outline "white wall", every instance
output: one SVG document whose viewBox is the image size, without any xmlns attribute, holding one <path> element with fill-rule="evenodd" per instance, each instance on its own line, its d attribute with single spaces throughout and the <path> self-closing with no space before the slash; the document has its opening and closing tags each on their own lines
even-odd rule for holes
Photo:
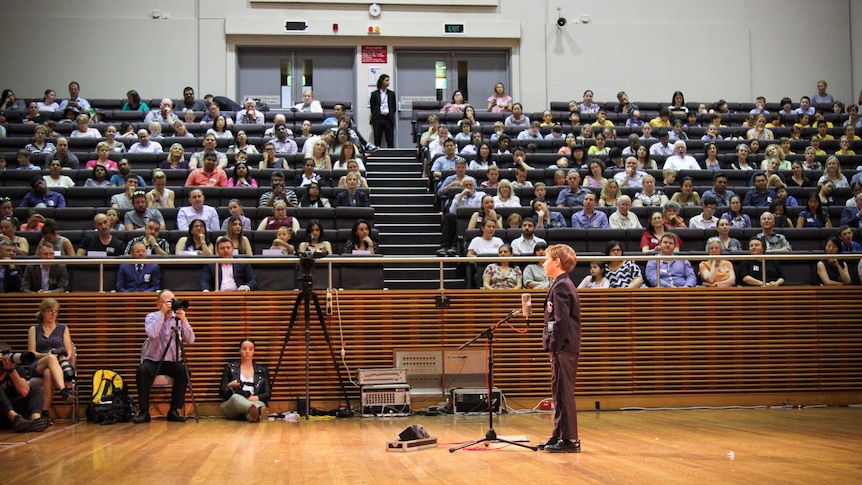
<svg viewBox="0 0 862 485">
<path fill-rule="evenodd" d="M 122 97 L 128 89 L 137 89 L 144 97 L 179 96 L 183 86 L 190 85 L 199 91 L 236 96 L 236 45 L 345 45 L 357 47 L 357 100 L 365 97 L 365 66 L 358 63 L 360 44 L 388 45 L 390 49 L 388 71 L 393 67 L 392 49 L 401 46 L 468 47 L 498 46 L 512 49 L 512 94 L 530 110 L 539 110 L 553 100 L 579 99 L 584 89 L 593 89 L 597 100 L 612 100 L 619 89 L 625 89 L 635 101 L 669 101 L 672 90 L 682 90 L 689 101 L 750 100 L 762 94 L 772 101 L 786 95 L 794 99 L 813 92 L 816 79 L 828 79 L 830 92 L 838 99 L 854 101 L 862 85 L 852 79 L 862 77 L 862 33 L 851 34 L 851 25 L 862 25 L 862 7 L 847 0 L 770 0 L 755 2 L 744 0 L 674 0 L 594 2 L 500 0 L 495 7 L 429 7 L 383 4 L 383 16 L 371 20 L 364 5 L 333 5 L 322 11 L 322 4 L 266 4 L 226 0 L 90 0 L 84 3 L 55 0 L 4 0 L 0 6 L 4 27 L 0 32 L 0 45 L 5 46 L 4 67 L 0 73 L 0 87 L 12 87 L 20 97 L 38 97 L 49 86 L 62 95 L 69 80 L 80 80 L 84 97 Z M 464 22 L 468 36 L 442 37 L 443 22 Z M 308 20 L 307 34 L 283 34 L 284 20 Z M 557 8 L 569 21 L 565 29 L 556 29 Z M 152 10 L 169 11 L 170 19 L 152 19 Z M 367 25 L 381 25 L 381 36 L 368 36 Z M 576 22 L 585 13 L 591 20 L 586 24 Z M 339 33 L 332 33 L 332 23 L 339 23 Z M 360 109 L 359 120 L 368 119 Z"/>
<path fill-rule="evenodd" d="M 91 0 L 74 2 L 55 0 L 3 0 L 0 4 L 0 17 L 4 20 L 0 32 L 0 43 L 3 47 L 3 68 L 0 72 L 0 86 L 12 88 L 19 97 L 41 97 L 45 89 L 54 88 L 59 97 L 67 96 L 67 85 L 72 79 L 81 83 L 81 96 L 88 98 L 124 98 L 128 89 L 136 89 L 144 98 L 181 97 L 185 85 L 197 87 L 199 80 L 198 24 L 196 2 L 188 0 Z M 170 13 L 170 19 L 152 19 L 153 10 Z M 217 57 L 224 58 L 222 46 Z"/>
</svg>

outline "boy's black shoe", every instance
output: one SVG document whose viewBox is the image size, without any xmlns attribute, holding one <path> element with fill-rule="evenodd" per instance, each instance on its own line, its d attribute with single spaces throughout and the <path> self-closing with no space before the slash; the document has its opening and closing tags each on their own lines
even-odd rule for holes
<svg viewBox="0 0 862 485">
<path fill-rule="evenodd" d="M 580 453 L 581 450 L 580 445 L 580 441 L 578 440 L 573 441 L 560 439 L 556 444 L 547 446 L 543 449 L 552 453 Z"/>
</svg>

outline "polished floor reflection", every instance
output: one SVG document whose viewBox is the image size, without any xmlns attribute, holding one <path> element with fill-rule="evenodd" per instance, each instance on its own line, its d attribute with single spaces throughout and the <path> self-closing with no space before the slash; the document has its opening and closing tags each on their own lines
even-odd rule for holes
<svg viewBox="0 0 862 485">
<path fill-rule="evenodd" d="M 59 423 L 43 434 L 0 433 L 0 458 L 4 483 L 101 483 L 157 484 L 278 483 L 395 484 L 464 483 L 490 477 L 506 483 L 627 483 L 858 483 L 862 474 L 862 408 L 811 408 L 624 412 L 614 411 L 580 413 L 581 454 L 553 454 L 497 444 L 449 453 L 450 445 L 483 437 L 488 424 L 486 415 L 394 418 L 314 418 L 301 422 L 267 421 L 255 424 L 212 418 L 180 424 L 157 419 L 147 425 L 120 424 L 103 427 L 86 423 Z M 494 420 L 498 435 L 513 437 L 528 435 L 534 444 L 546 439 L 553 420 L 549 413 L 508 414 Z M 410 424 L 421 424 L 439 441 L 436 448 L 407 452 L 387 452 L 387 444 Z"/>
</svg>

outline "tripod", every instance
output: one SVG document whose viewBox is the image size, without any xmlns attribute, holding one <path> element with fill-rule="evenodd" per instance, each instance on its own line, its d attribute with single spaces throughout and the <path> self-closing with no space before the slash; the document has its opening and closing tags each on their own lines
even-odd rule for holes
<svg viewBox="0 0 862 485">
<path fill-rule="evenodd" d="M 174 324 L 171 328 L 171 337 L 174 342 L 175 358 L 174 362 L 181 362 L 183 366 L 193 406 L 195 421 L 199 423 L 199 415 L 189 371 L 188 367 L 186 354 L 181 336 L 180 321 L 174 312 Z M 170 346 L 166 345 L 163 351 L 154 375 L 158 376 Z"/>
<path fill-rule="evenodd" d="M 309 420 L 310 410 L 310 349 L 311 303 L 313 299 L 319 323 L 321 327 L 338 377 L 341 390 L 348 408 L 351 408 L 349 399 L 332 345 L 330 335 L 326 326 L 323 312 L 321 309 L 318 297 L 313 291 L 313 275 L 309 272 L 302 275 L 302 290 L 296 297 L 289 324 L 284 340 L 277 365 L 272 379 L 273 387 L 277 378 L 292 331 L 297 320 L 300 304 L 303 304 L 304 312 L 305 336 L 305 420 Z"/>
<path fill-rule="evenodd" d="M 537 447 L 505 439 L 502 439 L 497 436 L 493 423 L 493 404 L 492 400 L 493 396 L 493 351 L 494 331 L 502 324 L 507 322 L 514 316 L 520 312 L 517 309 L 512 311 L 493 325 L 487 328 L 471 339 L 460 346 L 459 350 L 464 349 L 479 339 L 484 337 L 486 339 L 488 348 L 487 379 L 488 388 L 487 401 L 489 425 L 488 429 L 484 437 L 449 449 L 450 453 L 471 446 L 481 443 L 484 443 L 486 447 L 493 441 L 506 443 L 537 451 Z"/>
</svg>

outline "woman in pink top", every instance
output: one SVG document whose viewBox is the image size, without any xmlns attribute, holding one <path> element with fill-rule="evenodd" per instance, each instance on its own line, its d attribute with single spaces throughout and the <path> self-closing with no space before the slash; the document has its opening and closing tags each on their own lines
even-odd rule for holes
<svg viewBox="0 0 862 485">
<path fill-rule="evenodd" d="M 111 152 L 110 147 L 107 142 L 101 142 L 96 145 L 97 159 L 87 161 L 86 168 L 91 169 L 97 165 L 102 165 L 108 170 L 119 170 L 116 162 L 108 158 Z"/>
<path fill-rule="evenodd" d="M 488 106 L 487 111 L 497 113 L 511 112 L 512 108 L 512 97 L 507 95 L 503 83 L 499 82 L 495 86 L 493 95 L 488 98 Z"/>
</svg>

